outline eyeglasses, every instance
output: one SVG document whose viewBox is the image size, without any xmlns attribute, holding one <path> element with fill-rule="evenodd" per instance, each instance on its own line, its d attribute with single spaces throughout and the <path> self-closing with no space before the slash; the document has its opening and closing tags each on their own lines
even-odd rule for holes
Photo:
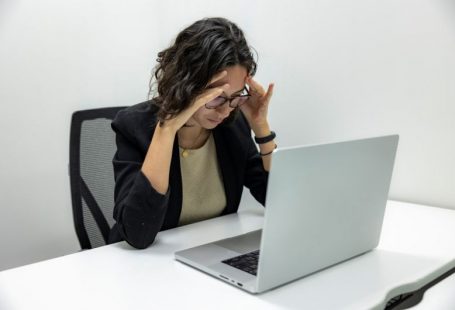
<svg viewBox="0 0 455 310">
<path fill-rule="evenodd" d="M 249 93 L 246 87 L 241 91 L 242 92 L 238 95 L 234 96 L 230 98 L 219 96 L 212 100 L 206 103 L 205 106 L 208 109 L 215 109 L 223 105 L 227 102 L 229 102 L 229 107 L 234 108 L 236 108 L 240 106 L 246 102 L 251 95 Z"/>
</svg>

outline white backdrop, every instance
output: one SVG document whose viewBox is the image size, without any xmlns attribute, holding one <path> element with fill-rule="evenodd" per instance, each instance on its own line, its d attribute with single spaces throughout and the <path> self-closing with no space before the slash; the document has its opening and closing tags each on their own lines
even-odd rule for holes
<svg viewBox="0 0 455 310">
<path fill-rule="evenodd" d="M 224 16 L 238 23 L 259 53 L 259 67 L 257 79 L 264 84 L 275 81 L 276 89 L 271 108 L 271 124 L 279 136 L 280 146 L 315 143 L 399 132 L 401 137 L 390 197 L 395 199 L 451 208 L 455 208 L 454 173 L 455 144 L 452 133 L 455 129 L 455 2 L 451 0 L 387 0 L 219 1 L 197 1 L 33 0 L 0 0 L 0 101 L 1 105 L 0 138 L 0 270 L 78 251 L 79 247 L 73 228 L 67 167 L 70 117 L 74 110 L 107 106 L 130 105 L 146 99 L 148 82 L 157 52 L 166 47 L 183 27 L 200 18 L 208 16 Z"/>
</svg>

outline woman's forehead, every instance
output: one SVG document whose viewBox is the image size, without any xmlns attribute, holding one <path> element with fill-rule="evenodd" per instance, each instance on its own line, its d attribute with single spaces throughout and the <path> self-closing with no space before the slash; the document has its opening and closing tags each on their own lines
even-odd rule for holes
<svg viewBox="0 0 455 310">
<path fill-rule="evenodd" d="M 237 65 L 236 66 L 228 67 L 225 70 L 227 71 L 227 75 L 221 79 L 217 81 L 212 84 L 213 87 L 221 86 L 227 83 L 231 84 L 230 85 L 230 88 L 227 93 L 235 93 L 241 91 L 245 86 L 246 79 L 247 75 L 247 71 L 243 66 Z"/>
</svg>

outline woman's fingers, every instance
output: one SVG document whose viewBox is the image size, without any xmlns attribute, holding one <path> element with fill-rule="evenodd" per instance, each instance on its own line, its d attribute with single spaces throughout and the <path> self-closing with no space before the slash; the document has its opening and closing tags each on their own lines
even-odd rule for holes
<svg viewBox="0 0 455 310">
<path fill-rule="evenodd" d="M 226 83 L 227 84 L 225 84 L 221 86 L 208 89 L 198 97 L 196 101 L 195 108 L 197 109 L 219 96 L 224 92 L 222 91 L 226 91 L 229 89 L 230 85 Z"/>
<path fill-rule="evenodd" d="M 229 84 L 224 84 L 224 85 L 217 87 L 207 89 L 201 94 L 194 99 L 191 105 L 181 112 L 178 118 L 183 121 L 182 125 L 187 122 L 196 111 L 204 105 L 210 101 L 214 99 L 229 88 Z"/>
<path fill-rule="evenodd" d="M 215 82 L 221 79 L 227 75 L 227 71 L 225 70 L 223 71 L 218 73 L 214 75 L 210 81 L 207 86 L 209 86 L 213 84 Z"/>
<path fill-rule="evenodd" d="M 214 99 L 220 95 L 225 91 L 229 89 L 229 84 L 225 84 L 221 86 L 209 89 L 205 92 L 202 94 L 201 101 L 205 102 L 204 103 L 204 104 Z"/>
<path fill-rule="evenodd" d="M 266 94 L 266 102 L 269 102 L 273 94 L 274 84 L 275 83 L 271 83 L 271 85 L 270 83 Z"/>
<path fill-rule="evenodd" d="M 250 76 L 251 77 L 248 77 L 246 81 L 247 83 L 250 87 L 251 92 L 258 94 L 260 97 L 264 97 L 264 102 L 269 102 L 273 94 L 274 84 L 275 83 L 270 83 L 268 87 L 267 92 L 265 92 L 264 88 Z"/>
<path fill-rule="evenodd" d="M 266 93 L 265 92 L 262 86 L 257 82 L 250 76 L 251 77 L 248 77 L 246 81 L 249 86 L 250 86 L 250 90 L 255 93 L 260 94 L 258 95 L 262 96 Z"/>
</svg>

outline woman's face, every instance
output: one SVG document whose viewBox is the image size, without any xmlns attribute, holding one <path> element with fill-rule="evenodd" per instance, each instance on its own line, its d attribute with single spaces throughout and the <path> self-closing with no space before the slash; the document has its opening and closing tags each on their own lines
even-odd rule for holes
<svg viewBox="0 0 455 310">
<path fill-rule="evenodd" d="M 228 73 L 225 77 L 215 82 L 209 87 L 214 87 L 221 86 L 227 83 L 231 86 L 227 91 L 223 92 L 221 96 L 228 98 L 235 96 L 241 93 L 244 88 L 247 75 L 247 71 L 246 68 L 240 65 L 234 65 L 236 66 L 231 66 L 224 69 Z M 204 106 L 197 110 L 195 114 L 193 114 L 192 119 L 196 124 L 206 129 L 213 129 L 223 121 L 234 109 L 229 106 L 228 102 L 215 109 L 208 109 Z"/>
</svg>

